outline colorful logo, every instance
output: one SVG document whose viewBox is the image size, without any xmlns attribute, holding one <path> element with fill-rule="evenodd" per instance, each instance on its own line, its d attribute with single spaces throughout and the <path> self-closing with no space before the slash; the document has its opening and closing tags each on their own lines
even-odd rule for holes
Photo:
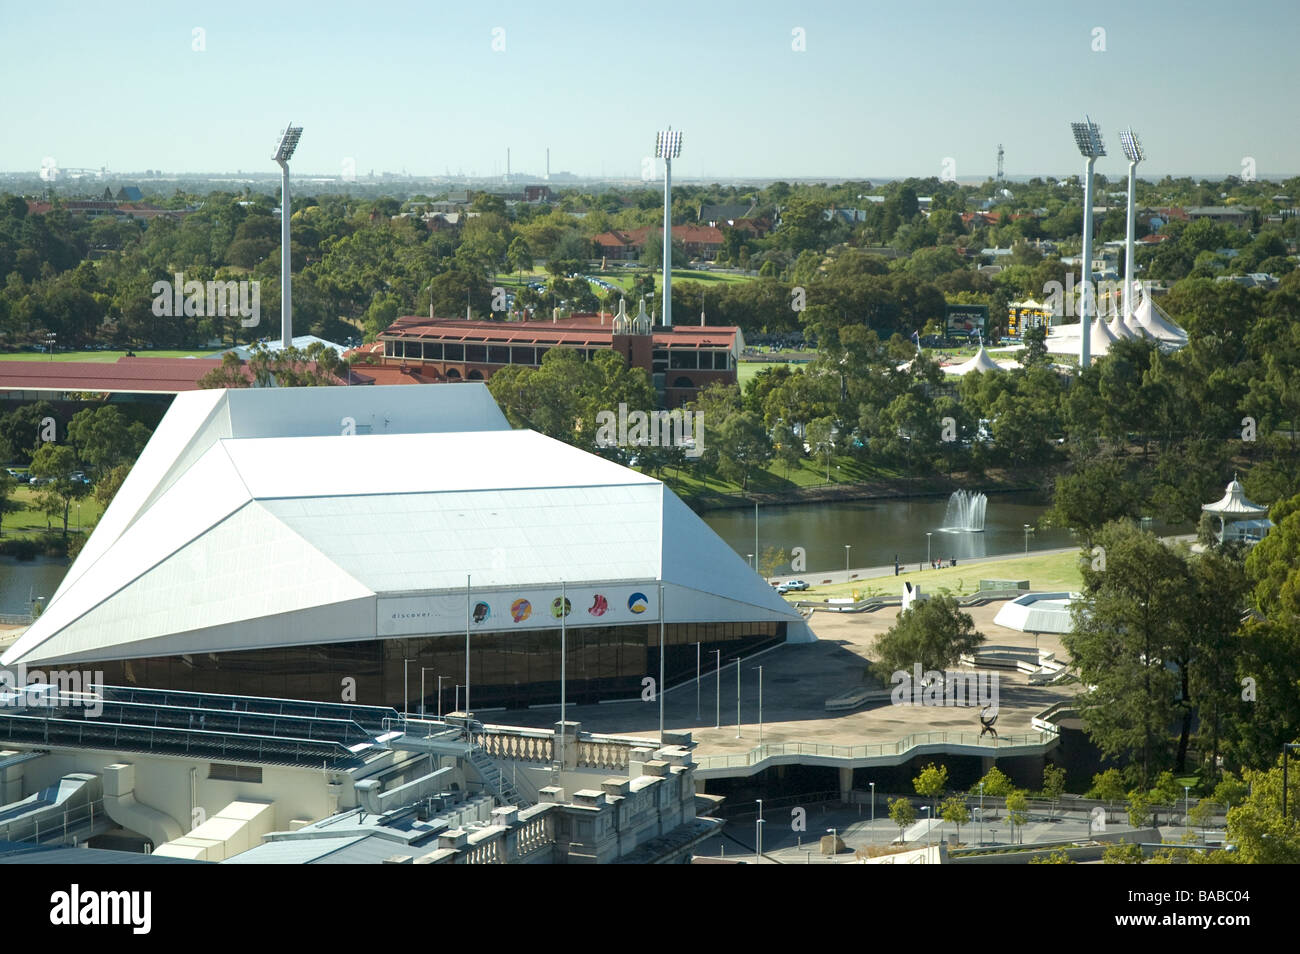
<svg viewBox="0 0 1300 954">
<path fill-rule="evenodd" d="M 514 601 L 511 606 L 511 614 L 514 622 L 519 623 L 529 618 L 531 614 L 531 603 L 526 599 L 521 598 Z"/>
<path fill-rule="evenodd" d="M 572 603 L 568 598 L 557 597 L 552 601 L 551 610 L 553 617 L 557 618 L 566 617 L 570 614 L 572 607 Z"/>
<path fill-rule="evenodd" d="M 628 599 L 628 607 L 631 612 L 635 614 L 641 614 L 647 611 L 648 605 L 648 601 L 646 595 L 639 592 L 635 592 Z"/>
<path fill-rule="evenodd" d="M 490 617 L 491 613 L 489 605 L 485 602 L 481 602 L 476 603 L 473 609 L 472 617 L 475 624 L 480 624 L 486 621 Z"/>
<path fill-rule="evenodd" d="M 603 595 L 595 594 L 592 606 L 588 610 L 589 614 L 595 617 L 603 616 L 608 611 L 608 601 Z"/>
</svg>

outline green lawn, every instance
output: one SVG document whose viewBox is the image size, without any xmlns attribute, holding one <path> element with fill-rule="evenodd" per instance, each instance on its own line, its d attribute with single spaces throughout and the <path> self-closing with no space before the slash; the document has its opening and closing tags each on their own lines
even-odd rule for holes
<svg viewBox="0 0 1300 954">
<path fill-rule="evenodd" d="M 780 366 L 799 367 L 807 362 L 775 361 L 764 362 L 758 361 L 740 361 L 737 368 L 739 385 L 743 391 L 748 382 L 754 378 L 762 369 Z"/>
<path fill-rule="evenodd" d="M 62 533 L 62 520 L 47 516 L 34 507 L 34 497 L 37 492 L 28 485 L 21 485 L 15 489 L 14 499 L 27 509 L 5 516 L 3 527 L 5 539 L 14 536 L 39 536 L 45 534 L 48 526 L 53 533 Z M 102 507 L 91 493 L 80 500 L 80 518 L 82 526 L 91 526 L 102 516 Z M 78 526 L 78 503 L 74 500 L 69 512 L 69 533 Z"/>
<path fill-rule="evenodd" d="M 715 477 L 704 480 L 689 461 L 678 472 L 669 468 L 657 476 L 670 486 L 676 493 L 693 497 L 738 496 L 755 493 L 777 493 L 788 492 L 796 488 L 823 485 L 827 484 L 826 464 L 820 460 L 805 459 L 788 470 L 782 463 L 773 463 L 767 468 L 751 475 L 748 486 L 743 491 L 738 484 L 721 481 Z M 832 458 L 830 465 L 830 484 L 847 484 L 881 480 L 895 479 L 901 475 L 898 471 L 869 465 L 847 456 Z"/>
<path fill-rule="evenodd" d="M 854 590 L 866 597 L 869 588 L 874 588 L 877 595 L 898 595 L 905 580 L 921 586 L 923 593 L 938 594 L 942 587 L 948 587 L 955 596 L 960 588 L 968 595 L 977 588 L 979 579 L 1028 580 L 1034 591 L 1080 591 L 1083 586 L 1079 551 L 1072 550 L 1064 553 L 1031 554 L 1027 557 L 982 561 L 959 562 L 957 567 L 937 570 L 917 570 L 914 565 L 909 572 L 905 566 L 899 577 L 888 576 L 844 583 L 814 586 L 803 594 L 791 594 L 789 598 L 818 600 L 828 597 L 848 597 Z"/>
<path fill-rule="evenodd" d="M 58 352 L 53 355 L 32 352 L 0 353 L 0 360 L 19 361 L 85 362 L 98 363 L 113 363 L 126 355 L 126 351 L 84 351 L 80 352 Z M 214 354 L 213 350 L 145 350 L 134 352 L 139 357 L 181 358 L 186 357 L 206 358 Z"/>
</svg>

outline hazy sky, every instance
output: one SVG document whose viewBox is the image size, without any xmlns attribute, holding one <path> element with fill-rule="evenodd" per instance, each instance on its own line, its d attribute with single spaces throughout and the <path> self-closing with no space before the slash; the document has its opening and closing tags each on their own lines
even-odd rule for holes
<svg viewBox="0 0 1300 954">
<path fill-rule="evenodd" d="M 1295 108 L 1300 1 L 1270 0 L 1251 4 L 1178 0 L 1065 3 L 1049 0 L 794 2 L 400 2 L 143 2 L 73 3 L 0 0 L 1 171 L 37 170 L 48 156 L 62 168 L 107 166 L 111 171 L 276 171 L 270 155 L 287 120 L 306 127 L 294 165 L 295 174 L 338 175 L 349 157 L 358 173 L 503 174 L 508 146 L 514 171 L 542 174 L 548 145 L 552 172 L 638 177 L 658 129 L 671 124 L 686 134 L 674 174 L 689 178 L 941 175 L 948 157 L 958 178 L 992 175 L 998 142 L 1004 143 L 1008 176 L 1077 172 L 1081 166 L 1067 124 L 1087 112 L 1101 124 L 1109 154 L 1097 169 L 1114 179 L 1126 171 L 1116 131 L 1132 123 L 1151 157 L 1142 173 L 1241 174 L 1244 157 L 1253 157 L 1258 175 L 1294 174 L 1300 167 L 1300 131 Z"/>
</svg>

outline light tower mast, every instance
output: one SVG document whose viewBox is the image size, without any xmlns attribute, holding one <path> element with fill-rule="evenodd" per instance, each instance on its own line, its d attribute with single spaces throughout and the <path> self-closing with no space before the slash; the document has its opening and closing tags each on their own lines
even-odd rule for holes
<svg viewBox="0 0 1300 954">
<path fill-rule="evenodd" d="M 997 179 L 1000 184 L 1004 179 L 1004 150 L 1002 144 L 999 142 L 997 153 Z"/>
<path fill-rule="evenodd" d="M 1136 167 L 1146 156 L 1136 133 L 1130 128 L 1120 132 L 1119 136 L 1122 148 L 1129 161 L 1125 255 L 1125 280 L 1123 304 L 1125 321 L 1131 320 L 1133 313 L 1133 287 L 1135 279 L 1135 231 L 1136 209 L 1135 193 L 1136 181 Z"/>
<path fill-rule="evenodd" d="M 660 131 L 657 136 L 656 157 L 663 158 L 665 163 L 664 208 L 663 265 L 662 283 L 663 287 L 663 326 L 671 328 L 671 259 L 672 255 L 671 234 L 671 161 L 680 156 L 682 144 L 682 132 L 673 130 L 671 126 L 665 131 Z"/>
<path fill-rule="evenodd" d="M 1081 336 L 1080 369 L 1086 369 L 1090 364 L 1091 324 L 1094 299 L 1094 288 L 1092 280 L 1093 208 L 1093 175 L 1096 159 L 1106 154 L 1099 128 L 1086 114 L 1084 123 L 1071 123 L 1075 140 L 1080 152 L 1085 158 L 1084 210 L 1081 260 L 1081 274 L 1080 327 Z"/>
<path fill-rule="evenodd" d="M 283 132 L 281 140 L 273 157 L 282 169 L 281 235 L 282 239 L 282 346 L 287 349 L 292 346 L 291 259 L 290 228 L 290 187 L 288 162 L 296 149 L 303 129 L 288 124 Z"/>
</svg>

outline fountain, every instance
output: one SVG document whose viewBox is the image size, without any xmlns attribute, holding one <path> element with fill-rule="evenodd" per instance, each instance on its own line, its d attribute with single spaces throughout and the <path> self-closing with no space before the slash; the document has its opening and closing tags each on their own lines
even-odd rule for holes
<svg viewBox="0 0 1300 954">
<path fill-rule="evenodd" d="M 984 528 L 987 497 L 982 491 L 971 494 L 964 490 L 960 490 L 951 494 L 945 514 L 944 524 L 940 529 L 947 531 L 984 532 Z"/>
</svg>

